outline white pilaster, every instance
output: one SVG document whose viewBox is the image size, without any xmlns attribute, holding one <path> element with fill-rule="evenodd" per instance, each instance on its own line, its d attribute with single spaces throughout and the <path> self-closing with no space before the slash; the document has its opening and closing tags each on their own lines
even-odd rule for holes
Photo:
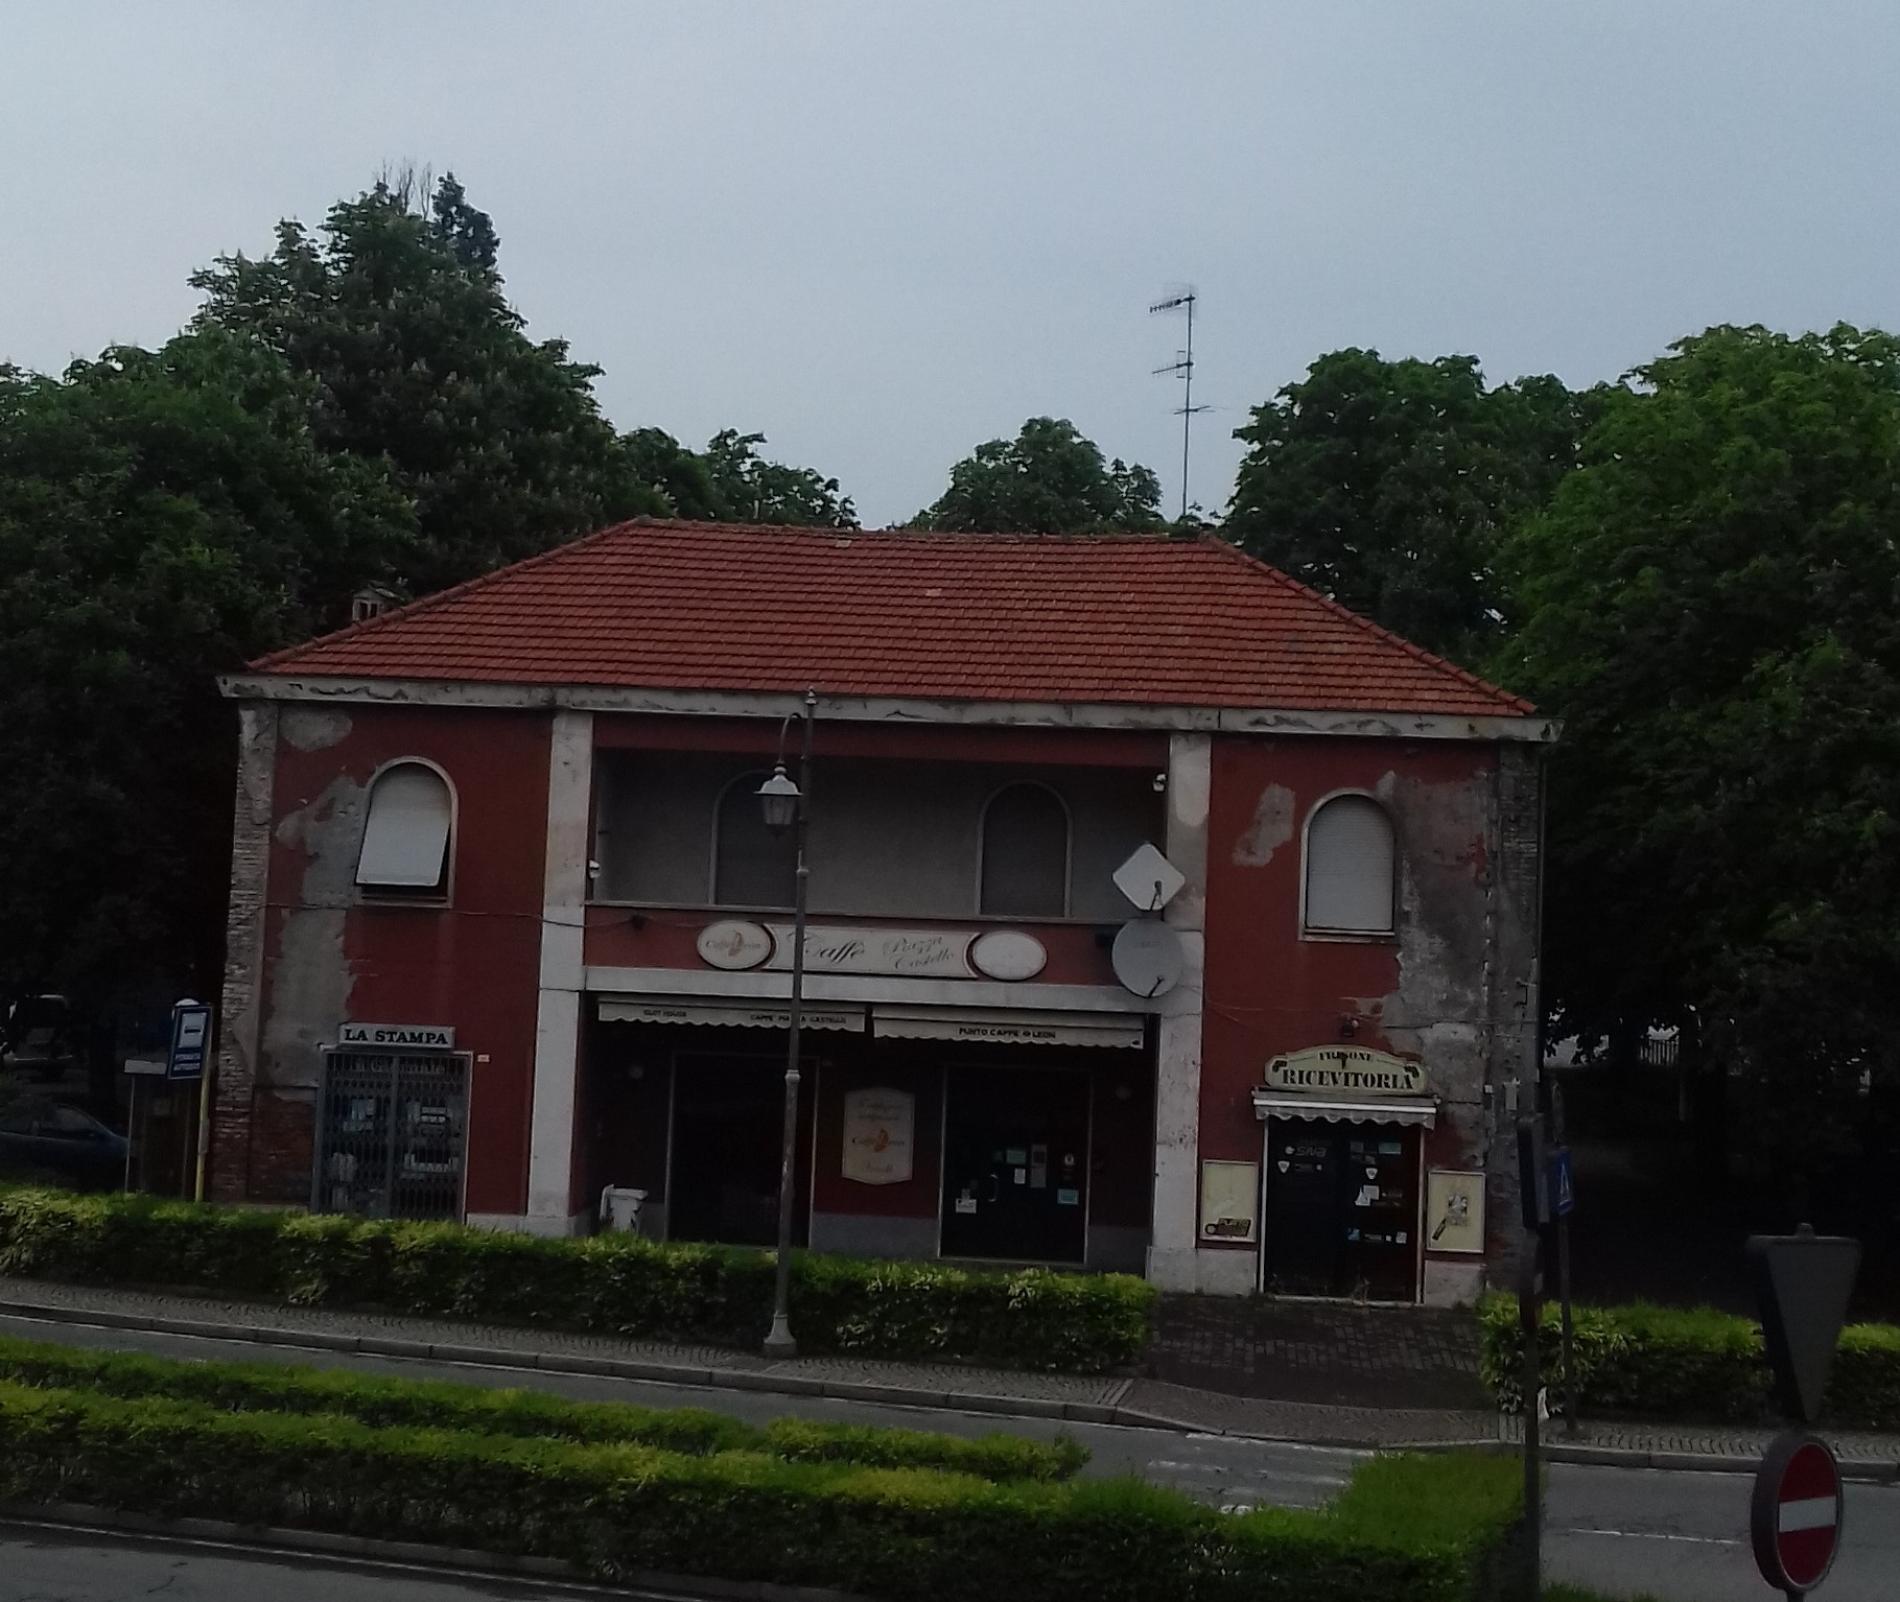
<svg viewBox="0 0 1900 1602">
<path fill-rule="evenodd" d="M 1158 1021 L 1157 1075 L 1152 1233 L 1147 1259 L 1147 1277 L 1165 1290 L 1197 1289 L 1198 1137 L 1202 1048 L 1205 895 L 1207 876 L 1207 835 L 1211 782 L 1211 738 L 1204 733 L 1175 734 L 1170 738 L 1165 854 L 1188 881 L 1165 910 L 1165 920 L 1181 932 L 1186 959 L 1182 979 L 1168 997 L 1168 1007 Z"/>
<path fill-rule="evenodd" d="M 592 713 L 563 710 L 554 715 L 550 746 L 546 845 L 537 1026 L 533 1081 L 526 1227 L 537 1233 L 567 1233 L 571 1227 L 581 999 L 584 972 L 583 939 L 590 838 L 593 725 Z"/>
</svg>

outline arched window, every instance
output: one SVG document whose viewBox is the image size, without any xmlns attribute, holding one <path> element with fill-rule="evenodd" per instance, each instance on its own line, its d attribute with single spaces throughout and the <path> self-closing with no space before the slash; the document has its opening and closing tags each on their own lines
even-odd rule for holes
<svg viewBox="0 0 1900 1602">
<path fill-rule="evenodd" d="M 1308 823 L 1306 848 L 1305 928 L 1315 933 L 1391 934 L 1395 927 L 1395 842 L 1390 818 L 1374 799 L 1360 795 L 1342 795 L 1320 805 Z"/>
<path fill-rule="evenodd" d="M 778 836 L 766 828 L 757 791 L 768 775 L 760 771 L 743 774 L 725 787 L 717 806 L 714 847 L 713 898 L 715 905 L 780 909 L 790 908 L 794 905 L 796 849 L 791 829 Z"/>
<path fill-rule="evenodd" d="M 980 911 L 988 915 L 1020 917 L 1060 917 L 1066 915 L 1068 900 L 1069 821 L 1066 809 L 1057 794 L 1037 783 L 1016 783 L 999 790 L 988 803 L 982 821 Z"/>
<path fill-rule="evenodd" d="M 371 780 L 366 821 L 356 872 L 357 886 L 375 893 L 420 896 L 447 894 L 454 803 L 447 781 L 434 767 L 411 759 L 390 764 Z"/>
</svg>

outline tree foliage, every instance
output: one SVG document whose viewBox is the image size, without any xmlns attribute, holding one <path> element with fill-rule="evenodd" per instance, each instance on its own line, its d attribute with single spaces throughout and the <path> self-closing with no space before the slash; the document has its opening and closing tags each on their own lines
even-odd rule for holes
<svg viewBox="0 0 1900 1602">
<path fill-rule="evenodd" d="M 852 500 L 841 493 L 839 482 L 811 470 L 767 461 L 758 452 L 766 436 L 727 429 L 714 434 L 703 452 L 692 451 L 661 429 L 648 427 L 628 434 L 625 441 L 641 481 L 661 495 L 674 515 L 687 519 L 850 528 L 859 526 Z"/>
<path fill-rule="evenodd" d="M 1105 460 L 1100 449 L 1067 420 L 1043 417 L 1026 420 L 1015 440 L 991 439 L 952 467 L 945 494 L 911 520 L 914 527 L 940 530 L 1073 533 L 1156 528 L 1163 524 L 1157 475 L 1142 465 Z"/>
<path fill-rule="evenodd" d="M 98 989 L 120 969 L 155 960 L 171 982 L 205 984 L 219 967 L 231 796 L 229 721 L 212 676 L 337 614 L 361 581 L 401 570 L 416 536 L 411 508 L 378 464 L 323 451 L 306 423 L 311 396 L 273 351 L 218 329 L 181 335 L 157 352 L 115 348 L 56 379 L 0 369 L 0 846 L 7 927 L 0 986 Z"/>
<path fill-rule="evenodd" d="M 1546 376 L 1488 389 L 1474 357 L 1388 361 L 1371 350 L 1343 349 L 1316 359 L 1304 377 L 1258 408 L 1235 436 L 1247 444 L 1223 532 L 1245 549 L 1420 645 L 1455 659 L 1483 650 L 1504 627 L 1503 600 L 1495 571 L 1497 544 L 1514 518 L 1543 504 L 1557 480 L 1573 465 L 1578 438 L 1596 401 Z"/>
<path fill-rule="evenodd" d="M 668 508 L 636 470 L 634 459 L 600 411 L 590 388 L 600 369 L 571 359 L 565 340 L 530 340 L 522 317 L 504 298 L 496 230 L 449 174 L 424 198 L 413 180 L 381 180 L 365 193 L 335 205 L 315 234 L 294 219 L 279 223 L 275 249 L 263 258 L 224 256 L 191 280 L 207 296 L 197 323 L 255 337 L 314 383 L 311 429 L 321 449 L 384 462 L 415 506 L 419 536 L 398 577 L 415 594 L 452 584 L 619 517 Z"/>
<path fill-rule="evenodd" d="M 1548 980 L 1566 1022 L 1589 1031 L 1678 1022 L 1720 1062 L 1749 1070 L 1786 1116 L 1770 1124 L 1786 1158 L 1810 1157 L 1841 1131 L 1863 1073 L 1891 1082 L 1900 1045 L 1900 578 L 1900 340 L 1844 326 L 1801 338 L 1726 326 L 1680 342 L 1609 399 L 1584 445 L 1582 463 L 1513 541 L 1508 554 L 1525 623 L 1497 668 L 1567 723 L 1552 764 Z"/>
</svg>

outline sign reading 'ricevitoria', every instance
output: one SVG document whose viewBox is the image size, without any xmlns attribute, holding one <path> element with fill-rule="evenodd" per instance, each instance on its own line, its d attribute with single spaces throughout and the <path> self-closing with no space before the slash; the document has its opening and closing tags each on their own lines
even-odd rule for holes
<svg viewBox="0 0 1900 1602">
<path fill-rule="evenodd" d="M 1271 1089 L 1286 1092 L 1336 1093 L 1375 1096 L 1422 1094 L 1426 1085 L 1422 1065 L 1366 1047 L 1324 1046 L 1301 1049 L 1275 1058 L 1266 1066 L 1265 1083 Z"/>
</svg>

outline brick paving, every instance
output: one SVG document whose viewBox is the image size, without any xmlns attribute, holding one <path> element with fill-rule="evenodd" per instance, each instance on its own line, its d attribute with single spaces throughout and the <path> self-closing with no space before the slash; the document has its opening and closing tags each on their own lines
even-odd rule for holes
<svg viewBox="0 0 1900 1602">
<path fill-rule="evenodd" d="M 1249 1298 L 1171 1296 L 1163 1298 L 1149 1364 L 1153 1377 L 1171 1383 L 1246 1397 L 1336 1406 L 1459 1412 L 1488 1409 L 1489 1401 L 1478 1375 L 1479 1334 L 1475 1316 L 1466 1311 Z"/>
</svg>

